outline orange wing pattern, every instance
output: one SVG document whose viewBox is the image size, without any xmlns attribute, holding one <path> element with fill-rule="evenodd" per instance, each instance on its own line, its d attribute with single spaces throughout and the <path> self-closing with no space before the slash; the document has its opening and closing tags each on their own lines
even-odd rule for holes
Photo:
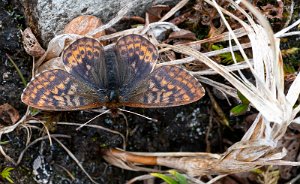
<svg viewBox="0 0 300 184">
<path fill-rule="evenodd" d="M 95 88 L 104 88 L 107 81 L 106 71 L 106 67 L 104 57 L 104 51 L 101 43 L 92 38 L 84 37 L 75 41 L 71 44 L 64 50 L 63 57 L 63 62 L 67 71 L 72 75 L 82 81 L 87 83 L 91 86 Z"/>
<path fill-rule="evenodd" d="M 128 88 L 134 87 L 130 85 L 137 84 L 148 76 L 153 69 L 155 65 L 158 58 L 158 52 L 155 46 L 147 39 L 140 35 L 131 34 L 123 37 L 118 40 L 116 44 L 116 51 L 119 57 L 118 62 L 118 72 L 121 83 Z"/>
<path fill-rule="evenodd" d="M 100 100 L 98 96 L 94 90 L 84 83 L 77 80 L 68 73 L 62 70 L 48 70 L 35 77 L 28 85 L 24 90 L 21 99 L 24 103 L 32 107 L 44 110 L 74 110 L 89 109 L 97 107 L 103 106 L 103 103 L 98 100 Z"/>
<path fill-rule="evenodd" d="M 149 78 L 145 79 L 142 89 L 138 89 L 137 91 L 134 91 L 124 99 L 128 98 L 128 102 L 124 102 L 126 106 L 135 107 L 149 108 L 166 107 L 178 106 L 188 104 L 196 101 L 200 99 L 204 95 L 205 91 L 204 89 L 195 77 L 194 77 L 185 70 L 181 68 L 174 66 L 163 66 L 158 68 L 152 72 Z"/>
</svg>

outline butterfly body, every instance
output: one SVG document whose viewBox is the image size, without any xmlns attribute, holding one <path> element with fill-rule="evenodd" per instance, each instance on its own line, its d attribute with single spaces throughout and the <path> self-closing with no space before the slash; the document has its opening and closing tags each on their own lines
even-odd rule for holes
<svg viewBox="0 0 300 184">
<path fill-rule="evenodd" d="M 204 89 L 198 81 L 184 69 L 174 66 L 164 66 L 155 68 L 156 61 L 158 57 L 158 52 L 154 45 L 147 39 L 139 35 L 132 34 L 123 37 L 118 40 L 115 46 L 104 51 L 102 46 L 96 39 L 84 37 L 75 41 L 64 50 L 62 58 L 66 71 L 62 70 L 49 70 L 41 73 L 32 80 L 25 89 L 21 97 L 22 101 L 28 105 L 39 109 L 48 110 L 79 110 L 95 108 L 106 106 L 110 109 L 116 109 L 121 106 L 138 107 L 146 108 L 169 107 L 183 105 L 199 100 L 204 94 Z"/>
</svg>

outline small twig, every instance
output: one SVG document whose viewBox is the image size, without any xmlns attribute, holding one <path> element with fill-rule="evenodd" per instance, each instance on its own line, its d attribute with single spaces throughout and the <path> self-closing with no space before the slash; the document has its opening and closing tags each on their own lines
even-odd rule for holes
<svg viewBox="0 0 300 184">
<path fill-rule="evenodd" d="M 6 55 L 10 62 L 12 63 L 16 70 L 18 74 L 21 79 L 24 86 L 26 87 L 27 83 L 22 73 L 18 67 L 9 55 L 6 53 Z"/>
</svg>

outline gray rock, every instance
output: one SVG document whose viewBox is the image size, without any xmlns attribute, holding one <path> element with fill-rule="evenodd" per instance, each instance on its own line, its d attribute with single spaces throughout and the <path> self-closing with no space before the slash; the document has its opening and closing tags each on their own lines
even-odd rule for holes
<svg viewBox="0 0 300 184">
<path fill-rule="evenodd" d="M 130 2 L 130 0 L 71 0 L 67 1 L 63 0 L 22 0 L 24 11 L 28 25 L 33 31 L 36 36 L 41 39 L 44 46 L 56 35 L 60 33 L 68 22 L 74 18 L 80 15 L 94 15 L 100 18 L 105 23 L 112 19 L 116 14 L 126 3 Z M 128 14 L 135 15 L 144 15 L 145 10 L 152 5 L 153 0 L 140 0 L 136 5 Z M 154 3 L 159 4 L 174 3 L 179 1 L 165 0 L 158 0 Z"/>
</svg>

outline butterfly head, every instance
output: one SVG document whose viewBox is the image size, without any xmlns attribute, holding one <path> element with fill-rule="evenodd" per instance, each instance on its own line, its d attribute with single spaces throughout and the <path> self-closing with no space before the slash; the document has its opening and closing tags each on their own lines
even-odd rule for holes
<svg viewBox="0 0 300 184">
<path fill-rule="evenodd" d="M 120 99 L 119 98 L 119 91 L 117 90 L 111 90 L 109 93 L 109 98 L 108 99 L 110 103 L 119 103 Z"/>
</svg>

